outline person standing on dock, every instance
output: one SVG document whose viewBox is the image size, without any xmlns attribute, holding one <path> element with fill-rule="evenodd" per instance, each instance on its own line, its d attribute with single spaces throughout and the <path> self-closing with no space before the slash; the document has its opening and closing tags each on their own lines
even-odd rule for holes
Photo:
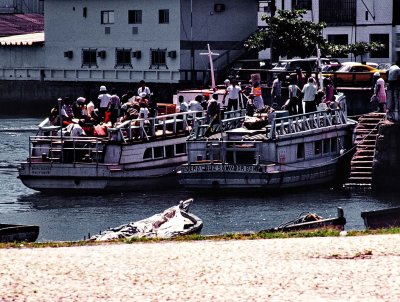
<svg viewBox="0 0 400 302">
<path fill-rule="evenodd" d="M 374 87 L 374 94 L 376 97 L 378 101 L 379 112 L 385 113 L 386 111 L 386 104 L 387 98 L 385 88 L 385 82 L 381 76 L 379 72 L 375 72 L 373 76 L 374 76 L 374 80 L 376 79 Z"/>
<path fill-rule="evenodd" d="M 388 87 L 387 94 L 388 92 L 387 99 L 387 119 L 390 121 L 399 121 L 399 114 L 398 116 L 400 97 L 400 67 L 398 66 L 400 62 L 396 62 L 398 63 L 392 66 L 391 66 L 388 72 Z"/>
</svg>

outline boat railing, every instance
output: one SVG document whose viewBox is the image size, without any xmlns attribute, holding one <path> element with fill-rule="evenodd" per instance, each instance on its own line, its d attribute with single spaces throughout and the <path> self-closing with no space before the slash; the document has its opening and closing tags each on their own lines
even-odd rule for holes
<svg viewBox="0 0 400 302">
<path fill-rule="evenodd" d="M 275 139 L 280 136 L 288 135 L 326 127 L 331 126 L 345 124 L 347 123 L 347 117 L 343 110 L 339 108 L 340 109 L 331 109 L 324 111 L 319 111 L 302 114 L 283 117 L 277 118 L 272 119 L 271 125 L 267 128 L 269 138 Z"/>
<path fill-rule="evenodd" d="M 50 122 L 49 118 L 45 118 L 38 126 L 38 130 L 37 135 L 46 135 L 46 136 L 50 135 L 54 135 L 59 131 L 61 127 L 58 125 L 52 125 Z"/>
<path fill-rule="evenodd" d="M 210 129 L 212 133 L 219 133 L 223 132 L 240 127 L 242 125 L 245 118 L 245 109 L 239 109 L 237 110 L 221 112 L 220 122 L 213 125 L 213 129 Z M 209 129 L 211 120 L 206 116 L 198 119 L 196 125 L 190 135 L 190 139 L 195 139 L 204 138 L 206 131 Z"/>
<path fill-rule="evenodd" d="M 103 139 L 94 137 L 77 137 L 63 136 L 62 138 L 59 136 L 33 136 L 29 138 L 29 153 L 28 162 L 32 163 L 33 162 L 75 162 L 98 163 L 103 161 L 103 154 L 104 144 Z"/>
<path fill-rule="evenodd" d="M 107 128 L 109 140 L 120 141 L 124 142 L 138 140 L 146 140 L 173 135 L 185 134 L 190 129 L 195 127 L 196 123 L 201 121 L 204 116 L 204 111 L 191 111 L 187 112 L 184 112 L 162 115 L 150 118 L 141 118 L 134 120 L 128 120 L 119 125 L 114 128 Z"/>
</svg>

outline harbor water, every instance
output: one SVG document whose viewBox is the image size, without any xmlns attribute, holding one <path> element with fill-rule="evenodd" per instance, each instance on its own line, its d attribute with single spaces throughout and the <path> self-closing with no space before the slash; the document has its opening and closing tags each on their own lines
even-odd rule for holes
<svg viewBox="0 0 400 302">
<path fill-rule="evenodd" d="M 11 116 L 0 116 L 0 141 L 2 145 L 0 155 L 0 223 L 33 224 L 41 226 L 38 241 L 56 241 L 79 240 L 105 229 L 148 217 L 178 203 L 180 199 L 195 198 L 191 211 L 204 220 L 203 234 L 215 234 L 256 231 L 277 226 L 294 218 L 304 211 L 314 212 L 325 218 L 335 217 L 339 206 L 343 208 L 347 219 L 346 230 L 364 230 L 361 211 L 400 206 L 400 201 L 396 194 L 375 195 L 368 192 L 348 192 L 327 187 L 320 187 L 271 193 L 258 193 L 246 192 L 242 194 L 228 194 L 206 193 L 185 190 L 181 188 L 160 191 L 155 188 L 148 192 L 142 191 L 119 194 L 77 195 L 45 195 L 25 187 L 18 178 L 17 166 L 28 156 L 28 138 L 36 133 L 36 126 L 41 122 L 41 117 Z"/>
</svg>

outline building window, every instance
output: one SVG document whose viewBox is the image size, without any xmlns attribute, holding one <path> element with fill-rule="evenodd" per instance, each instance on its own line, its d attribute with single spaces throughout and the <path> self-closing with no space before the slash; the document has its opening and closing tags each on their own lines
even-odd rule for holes
<svg viewBox="0 0 400 302">
<path fill-rule="evenodd" d="M 142 10 L 129 10 L 128 13 L 128 24 L 141 24 L 142 22 Z"/>
<path fill-rule="evenodd" d="M 400 0 L 394 0 L 393 3 L 393 25 L 400 25 Z"/>
<path fill-rule="evenodd" d="M 167 49 L 152 49 L 150 50 L 151 54 L 151 64 L 150 68 L 155 67 L 155 68 L 159 68 L 161 66 L 165 66 L 166 68 L 166 55 Z"/>
<path fill-rule="evenodd" d="M 312 10 L 312 0 L 292 0 L 292 9 L 295 10 L 305 9 L 306 10 Z"/>
<path fill-rule="evenodd" d="M 169 22 L 169 10 L 167 9 L 162 9 L 164 10 L 159 10 L 159 24 L 168 24 Z"/>
<path fill-rule="evenodd" d="M 389 56 L 389 34 L 370 34 L 370 42 L 376 42 L 380 43 L 384 45 L 384 48 L 380 50 L 375 52 L 371 52 L 370 55 L 371 58 L 388 58 Z"/>
<path fill-rule="evenodd" d="M 346 34 L 339 34 L 335 35 L 327 35 L 327 39 L 329 43 L 337 45 L 348 45 L 348 35 Z M 347 58 L 347 56 L 343 55 L 345 56 L 338 56 L 341 58 Z"/>
<path fill-rule="evenodd" d="M 328 35 L 327 38 L 328 42 L 337 45 L 347 45 L 348 43 L 348 35 L 346 34 L 336 34 L 334 35 Z"/>
<path fill-rule="evenodd" d="M 114 11 L 101 11 L 101 24 L 114 24 Z"/>
<path fill-rule="evenodd" d="M 115 67 L 128 67 L 132 68 L 131 59 L 131 49 L 117 48 L 115 58 L 116 56 L 116 63 Z"/>
<path fill-rule="evenodd" d="M 400 47 L 400 33 L 396 33 L 396 47 Z"/>
<path fill-rule="evenodd" d="M 334 0 L 336 1 L 328 0 L 319 0 L 319 14 L 320 22 L 324 22 L 331 26 L 354 25 L 356 21 L 356 0 Z"/>
<path fill-rule="evenodd" d="M 82 52 L 82 67 L 98 67 L 97 62 L 97 49 L 93 49 L 89 48 L 91 49 L 83 49 Z"/>
</svg>

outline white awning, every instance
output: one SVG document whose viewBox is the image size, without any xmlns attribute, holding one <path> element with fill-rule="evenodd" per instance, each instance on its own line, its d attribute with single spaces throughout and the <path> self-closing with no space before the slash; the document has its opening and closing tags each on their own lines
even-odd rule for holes
<svg viewBox="0 0 400 302">
<path fill-rule="evenodd" d="M 18 35 L 3 37 L 0 38 L 0 45 L 3 46 L 27 46 L 40 43 L 44 43 L 44 32 L 39 32 L 41 33 L 34 33 L 30 34 Z"/>
</svg>

